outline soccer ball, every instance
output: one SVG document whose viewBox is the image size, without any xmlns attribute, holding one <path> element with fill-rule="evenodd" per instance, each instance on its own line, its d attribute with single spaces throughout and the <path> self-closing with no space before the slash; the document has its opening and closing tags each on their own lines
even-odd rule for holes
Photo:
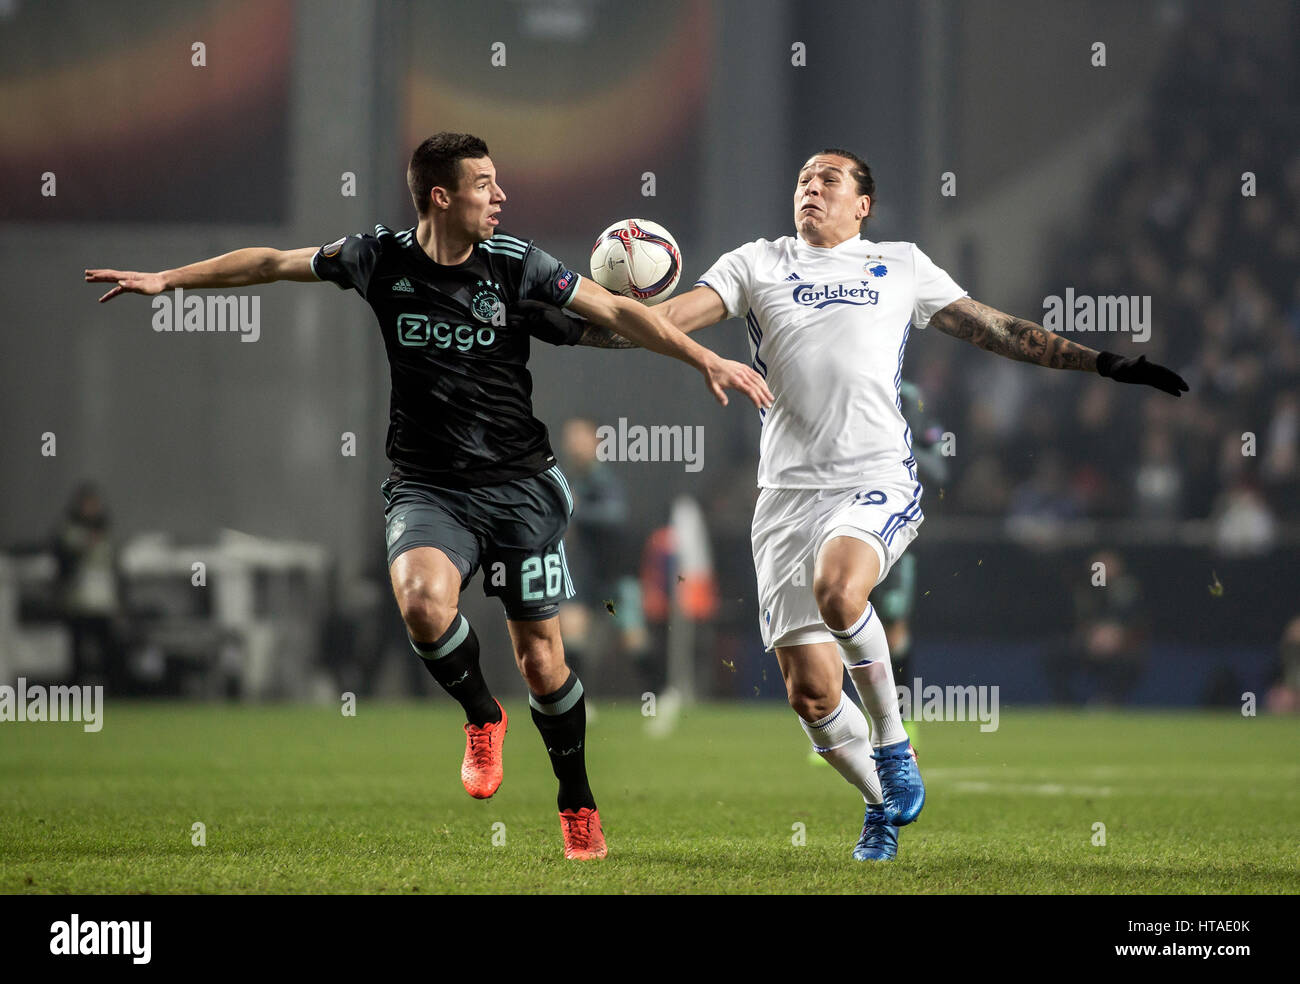
<svg viewBox="0 0 1300 984">
<path fill-rule="evenodd" d="M 642 219 L 627 219 L 613 224 L 602 232 L 592 251 L 590 262 L 592 279 L 609 291 L 636 299 L 649 306 L 660 303 L 670 295 L 679 281 L 681 272 L 681 255 L 676 241 L 666 229 L 654 222 Z"/>
</svg>

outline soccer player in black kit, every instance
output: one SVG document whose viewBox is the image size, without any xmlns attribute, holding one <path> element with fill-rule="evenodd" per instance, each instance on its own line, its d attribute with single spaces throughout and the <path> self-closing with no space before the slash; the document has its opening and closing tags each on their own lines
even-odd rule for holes
<svg viewBox="0 0 1300 984">
<path fill-rule="evenodd" d="M 100 301 L 128 292 L 149 295 L 176 288 L 236 287 L 280 281 L 329 281 L 360 293 L 376 314 L 390 364 L 392 389 L 386 450 L 393 469 L 383 486 L 390 579 L 412 646 L 434 678 L 466 711 L 462 781 L 470 796 L 487 799 L 500 786 L 507 717 L 480 672 L 478 639 L 457 605 L 460 592 L 481 565 L 486 593 L 502 598 L 518 668 L 528 686 L 532 718 L 547 748 L 559 785 L 558 804 L 567 859 L 604 858 L 607 848 L 584 764 L 585 710 L 582 684 L 565 664 L 557 617 L 559 601 L 573 595 L 562 544 L 573 502 L 549 444 L 546 427 L 531 414 L 530 331 L 552 344 L 598 343 L 586 336 L 599 331 L 611 345 L 627 340 L 694 365 L 722 405 L 731 387 L 765 408 L 773 397 L 756 371 L 695 344 L 660 314 L 581 277 L 529 241 L 497 231 L 505 199 L 485 142 L 471 135 L 442 132 L 424 141 L 412 155 L 406 178 L 419 218 L 414 228 L 344 237 L 317 249 L 248 248 L 159 274 L 86 269 L 85 281 L 116 284 Z M 527 314 L 526 301 L 542 301 L 572 310 L 571 328 Z"/>
</svg>

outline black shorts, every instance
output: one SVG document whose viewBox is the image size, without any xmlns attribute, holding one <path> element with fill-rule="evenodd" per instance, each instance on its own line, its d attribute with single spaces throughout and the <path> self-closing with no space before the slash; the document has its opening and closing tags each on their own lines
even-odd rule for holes
<svg viewBox="0 0 1300 984">
<path fill-rule="evenodd" d="M 555 616 L 559 602 L 575 596 L 562 541 L 574 506 L 570 489 L 557 465 L 535 476 L 468 490 L 454 490 L 403 480 L 388 479 L 381 487 L 387 503 L 385 514 L 388 565 L 408 549 L 425 546 L 442 549 L 462 573 L 462 590 L 481 565 L 484 571 L 484 594 L 500 597 L 511 620 L 540 620 Z"/>
</svg>

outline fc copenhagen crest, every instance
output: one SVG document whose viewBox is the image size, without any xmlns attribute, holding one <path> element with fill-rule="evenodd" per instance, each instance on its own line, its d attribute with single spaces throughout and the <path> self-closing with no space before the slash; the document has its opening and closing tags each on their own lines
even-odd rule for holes
<svg viewBox="0 0 1300 984">
<path fill-rule="evenodd" d="M 868 257 L 863 266 L 863 271 L 874 277 L 878 278 L 886 276 L 888 272 L 888 267 L 883 261 L 883 256 L 877 254 Z"/>
</svg>

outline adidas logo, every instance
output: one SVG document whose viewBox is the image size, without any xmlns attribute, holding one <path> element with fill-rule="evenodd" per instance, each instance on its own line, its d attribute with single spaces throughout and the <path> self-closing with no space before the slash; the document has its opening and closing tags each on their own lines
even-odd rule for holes
<svg viewBox="0 0 1300 984">
<path fill-rule="evenodd" d="M 393 284 L 392 292 L 414 293 L 415 289 L 407 278 L 403 277 Z"/>
<path fill-rule="evenodd" d="M 786 278 L 786 281 L 795 281 L 801 279 L 797 273 L 793 272 Z"/>
</svg>

